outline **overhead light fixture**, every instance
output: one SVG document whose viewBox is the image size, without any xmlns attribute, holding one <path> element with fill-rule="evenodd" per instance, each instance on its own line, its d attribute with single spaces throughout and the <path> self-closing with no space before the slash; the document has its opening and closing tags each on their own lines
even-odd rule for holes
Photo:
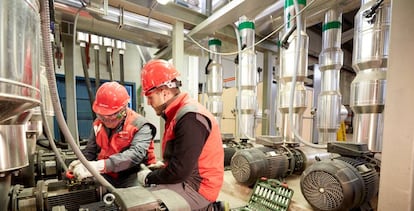
<svg viewBox="0 0 414 211">
<path fill-rule="evenodd" d="M 157 0 L 158 3 L 164 5 L 165 5 L 172 1 L 173 0 Z"/>
</svg>

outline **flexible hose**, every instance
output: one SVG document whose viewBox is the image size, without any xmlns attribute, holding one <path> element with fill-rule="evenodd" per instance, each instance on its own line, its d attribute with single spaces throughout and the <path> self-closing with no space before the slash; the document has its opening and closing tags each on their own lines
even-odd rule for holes
<svg viewBox="0 0 414 211">
<path fill-rule="evenodd" d="M 120 84 L 125 85 L 125 80 L 124 65 L 124 56 L 123 54 L 119 54 L 120 70 Z"/>
<path fill-rule="evenodd" d="M 93 167 L 83 155 L 71 134 L 69 129 L 65 121 L 60 105 L 60 101 L 58 96 L 53 63 L 52 49 L 51 45 L 49 29 L 50 25 L 49 13 L 48 0 L 40 0 L 41 8 L 41 28 L 43 44 L 44 57 L 47 74 L 49 88 L 52 100 L 52 103 L 55 113 L 58 124 L 68 143 L 71 147 L 75 154 L 78 158 L 98 181 L 102 185 L 106 187 L 108 191 L 112 192 L 116 189 L 95 169 Z M 77 19 L 79 15 L 79 10 L 75 18 L 74 33 L 76 30 L 76 25 Z"/>
<path fill-rule="evenodd" d="M 80 48 L 82 64 L 83 74 L 84 72 L 85 81 L 89 98 L 89 100 L 91 108 L 92 110 L 94 100 L 94 96 L 95 97 L 93 93 L 89 75 L 88 71 L 87 62 L 87 56 L 85 52 L 85 46 L 84 48 L 81 44 Z M 95 113 L 92 113 L 92 116 L 94 120 L 96 117 Z"/>
<path fill-rule="evenodd" d="M 300 142 L 307 146 L 314 147 L 312 148 L 324 149 L 328 146 L 324 145 L 320 145 L 311 143 L 310 142 L 303 139 L 296 129 L 293 124 L 293 112 L 294 94 L 296 82 L 296 71 L 293 71 L 292 82 L 291 87 L 289 109 L 289 115 L 290 127 L 293 132 L 295 137 L 299 139 Z M 293 0 L 296 13 L 297 13 L 296 19 L 297 29 L 297 41 L 296 50 L 297 54 L 299 54 L 301 47 L 301 34 L 302 28 L 301 19 L 301 15 L 299 7 L 297 0 Z M 294 66 L 294 70 L 297 70 L 299 66 L 299 55 L 297 55 L 295 59 Z"/>
<path fill-rule="evenodd" d="M 100 85 L 100 77 L 99 60 L 99 49 L 95 49 L 94 51 L 95 61 L 95 84 L 96 90 Z"/>
<path fill-rule="evenodd" d="M 111 52 L 108 52 L 107 50 L 106 55 L 106 60 L 107 70 L 109 73 L 110 81 L 113 81 L 113 77 L 112 62 Z"/>
<path fill-rule="evenodd" d="M 68 169 L 68 168 L 63 159 L 61 154 L 58 149 L 53 139 L 52 140 L 52 135 L 51 130 L 46 117 L 44 105 L 45 102 L 43 97 L 41 97 L 42 102 L 40 106 L 41 111 L 42 121 L 44 126 L 45 132 L 49 142 L 49 145 L 52 149 L 56 156 L 58 160 L 58 161 L 64 169 L 65 173 Z M 43 86 L 40 87 L 41 93 L 44 93 Z"/>
</svg>

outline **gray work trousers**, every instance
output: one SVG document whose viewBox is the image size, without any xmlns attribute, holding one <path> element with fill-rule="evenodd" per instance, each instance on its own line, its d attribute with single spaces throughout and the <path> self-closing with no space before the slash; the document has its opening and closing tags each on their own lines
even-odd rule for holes
<svg viewBox="0 0 414 211">
<path fill-rule="evenodd" d="M 160 184 L 155 186 L 149 187 L 149 190 L 152 191 L 164 189 L 172 190 L 184 198 L 187 202 L 193 211 L 198 210 L 196 211 L 207 210 L 213 210 L 209 208 L 211 203 L 210 201 L 209 201 L 201 195 L 189 185 L 186 183 L 178 183 L 176 184 Z"/>
</svg>

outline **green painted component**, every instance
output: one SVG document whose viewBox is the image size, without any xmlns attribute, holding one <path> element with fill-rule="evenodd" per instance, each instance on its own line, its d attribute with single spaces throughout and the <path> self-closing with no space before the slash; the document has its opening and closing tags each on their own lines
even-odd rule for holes
<svg viewBox="0 0 414 211">
<path fill-rule="evenodd" d="M 254 23 L 253 22 L 245 21 L 247 22 L 243 22 L 239 24 L 238 29 L 239 31 L 243 29 L 255 29 Z"/>
<path fill-rule="evenodd" d="M 341 27 L 341 22 L 339 21 L 331 21 L 333 22 L 329 22 L 325 24 L 323 24 L 322 29 L 322 31 L 325 31 L 331 29 L 340 29 Z"/>
<path fill-rule="evenodd" d="M 210 46 L 211 45 L 216 45 L 221 46 L 222 44 L 221 40 L 217 39 L 212 39 L 208 41 L 208 45 Z"/>
<path fill-rule="evenodd" d="M 285 0 L 284 8 L 286 8 L 294 5 L 294 1 L 292 0 Z M 306 5 L 306 0 L 297 0 L 298 4 Z"/>
</svg>

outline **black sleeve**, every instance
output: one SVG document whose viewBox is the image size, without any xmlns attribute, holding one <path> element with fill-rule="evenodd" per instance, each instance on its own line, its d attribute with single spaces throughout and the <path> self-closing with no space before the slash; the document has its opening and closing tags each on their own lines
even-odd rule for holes
<svg viewBox="0 0 414 211">
<path fill-rule="evenodd" d="M 175 140 L 169 140 L 167 143 L 167 150 L 164 155 L 169 158 L 167 159 L 168 164 L 166 168 L 156 170 L 152 172 L 146 177 L 149 184 L 172 184 L 182 182 L 186 180 L 191 175 L 193 171 L 198 171 L 197 166 L 199 157 L 210 132 L 210 126 L 208 119 L 200 114 L 194 113 L 187 113 L 177 122 L 174 130 L 175 134 Z"/>
<path fill-rule="evenodd" d="M 97 144 L 96 141 L 95 133 L 94 132 L 93 127 L 92 127 L 88 141 L 86 146 L 82 151 L 83 154 L 87 160 L 92 161 L 97 159 L 97 156 L 100 151 L 100 149 Z"/>
</svg>

